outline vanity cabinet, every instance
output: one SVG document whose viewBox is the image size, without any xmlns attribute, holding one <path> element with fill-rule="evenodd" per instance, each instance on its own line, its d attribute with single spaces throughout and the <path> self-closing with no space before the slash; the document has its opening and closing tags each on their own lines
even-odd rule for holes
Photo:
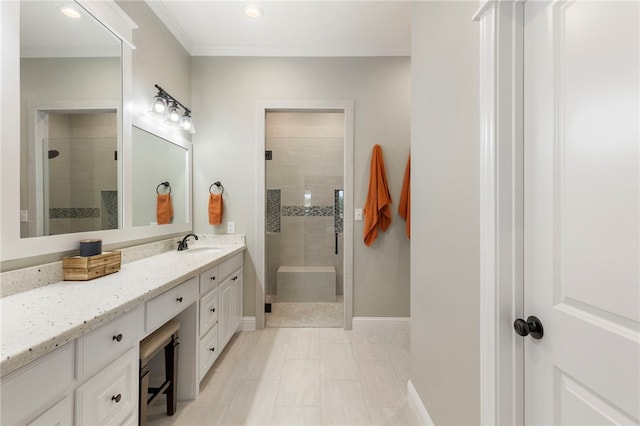
<svg viewBox="0 0 640 426">
<path fill-rule="evenodd" d="M 71 411 L 64 410 L 65 405 L 70 404 L 75 383 L 75 342 L 70 342 L 57 350 L 29 364 L 1 379 L 1 397 L 0 424 L 6 425 L 29 424 L 41 417 L 46 420 L 55 420 L 50 424 L 70 424 Z M 57 405 L 62 403 L 62 407 Z"/>
<path fill-rule="evenodd" d="M 220 311 L 220 335 L 219 339 L 220 346 L 224 347 L 228 342 L 236 331 L 240 328 L 242 319 L 242 269 L 236 271 L 221 284 L 219 289 Z"/>
<path fill-rule="evenodd" d="M 154 331 L 186 308 L 198 298 L 198 277 L 195 277 L 165 292 L 146 303 L 145 331 L 147 335 Z"/>
<path fill-rule="evenodd" d="M 139 361 L 137 345 L 79 387 L 76 391 L 76 424 L 81 425 L 119 425 L 131 420 L 131 418 L 137 416 L 138 408 L 138 371 Z"/>
<path fill-rule="evenodd" d="M 55 425 L 71 425 L 73 422 L 73 408 L 71 396 L 67 395 L 60 401 L 36 419 L 28 424 L 28 426 Z"/>
<path fill-rule="evenodd" d="M 200 274 L 200 287 L 201 295 L 199 307 L 199 372 L 198 376 L 201 381 L 235 332 L 239 330 L 242 322 L 242 275 L 243 253 L 239 253 Z"/>
<path fill-rule="evenodd" d="M 104 425 L 134 425 L 138 423 L 139 342 L 171 318 L 177 317 L 181 321 L 178 394 L 189 400 L 198 396 L 199 383 L 211 368 L 219 354 L 242 323 L 242 277 L 243 253 L 239 252 L 223 261 L 212 260 L 208 263 L 219 262 L 196 275 L 194 270 L 184 272 L 187 281 L 163 291 L 156 287 L 156 296 L 139 304 L 128 312 L 112 311 L 102 317 L 99 322 L 84 323 L 86 328 L 69 343 L 58 337 L 61 346 L 53 351 L 0 378 L 0 425 Z M 127 272 L 136 279 L 137 273 L 144 277 L 148 270 L 138 272 L 132 269 Z M 107 278 L 103 291 L 113 291 Z M 74 326 L 84 327 L 80 322 Z"/>
<path fill-rule="evenodd" d="M 13 425 L 18 424 L 43 425 L 53 424 L 64 425 L 76 424 L 81 425 L 122 424 L 126 421 L 137 421 L 137 392 L 138 344 L 142 334 L 143 306 L 122 315 L 55 351 L 17 370 L 1 380 L 2 396 L 1 424 Z"/>
<path fill-rule="evenodd" d="M 143 328 L 144 308 L 140 306 L 132 311 L 118 317 L 88 334 L 77 339 L 77 359 L 76 364 L 77 376 L 81 384 L 76 390 L 76 425 L 88 425 L 123 424 L 132 418 L 137 419 L 138 367 L 139 342 L 144 333 Z"/>
<path fill-rule="evenodd" d="M 103 368 L 118 357 L 126 352 L 131 348 L 138 345 L 140 339 L 143 334 L 143 309 L 138 308 L 117 318 L 88 334 L 77 339 L 77 377 L 81 381 Z"/>
</svg>

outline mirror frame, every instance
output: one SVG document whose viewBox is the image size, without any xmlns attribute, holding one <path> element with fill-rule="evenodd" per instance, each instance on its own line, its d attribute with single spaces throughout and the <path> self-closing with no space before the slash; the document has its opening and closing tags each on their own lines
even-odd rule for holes
<svg viewBox="0 0 640 426">
<path fill-rule="evenodd" d="M 20 185 L 16 185 L 16 177 L 20 176 L 20 126 L 14 125 L 21 120 L 19 108 L 15 107 L 20 101 L 20 32 L 15 23 L 20 21 L 20 2 L 0 2 L 0 49 L 2 53 L 0 79 L 0 102 L 2 113 L 0 119 L 0 137 L 2 153 L 0 172 L 0 186 L 2 193 L 0 208 L 2 212 L 0 222 L 0 262 L 10 261 L 69 252 L 77 250 L 79 240 L 93 238 L 102 239 L 104 245 L 113 245 L 171 235 L 191 231 L 192 227 L 191 206 L 188 206 L 187 223 L 156 226 L 132 227 L 132 193 L 131 189 L 132 155 L 132 56 L 133 44 L 132 31 L 138 27 L 125 12 L 112 0 L 76 0 L 80 5 L 122 40 L 122 153 L 123 163 L 121 176 L 123 197 L 120 216 L 124 219 L 117 230 L 94 231 L 38 237 L 20 238 Z M 175 141 L 175 135 L 162 136 L 160 127 L 142 123 L 137 118 L 138 126 L 165 139 Z M 188 154 L 189 205 L 192 199 L 191 145 L 188 141 Z"/>
</svg>

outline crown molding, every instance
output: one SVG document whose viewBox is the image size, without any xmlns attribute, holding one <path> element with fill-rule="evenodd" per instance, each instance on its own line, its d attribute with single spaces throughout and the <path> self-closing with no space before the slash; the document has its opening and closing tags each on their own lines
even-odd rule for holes
<svg viewBox="0 0 640 426">
<path fill-rule="evenodd" d="M 155 0 L 145 0 L 145 2 L 149 7 L 163 23 L 189 54 L 193 56 L 195 47 L 193 42 L 181 25 L 177 21 L 173 15 L 165 5 L 163 2 Z"/>
<path fill-rule="evenodd" d="M 306 47 L 298 46 L 294 47 L 288 46 L 195 46 L 192 52 L 192 56 L 235 56 L 258 57 L 407 57 L 411 56 L 411 49 L 379 48 L 369 49 L 342 47 Z"/>
</svg>

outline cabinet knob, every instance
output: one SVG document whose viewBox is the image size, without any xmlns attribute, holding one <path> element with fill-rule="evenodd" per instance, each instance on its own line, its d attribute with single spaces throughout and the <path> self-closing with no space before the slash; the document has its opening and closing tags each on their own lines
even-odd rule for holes
<svg viewBox="0 0 640 426">
<path fill-rule="evenodd" d="M 210 351 L 215 352 L 215 347 L 211 347 L 213 348 L 210 348 Z"/>
<path fill-rule="evenodd" d="M 210 279 L 211 280 L 213 281 L 217 278 L 215 276 L 211 276 Z"/>
<path fill-rule="evenodd" d="M 113 340 L 118 341 L 116 342 L 121 342 L 123 338 L 123 336 L 120 332 L 120 334 L 114 335 L 112 339 Z"/>
<path fill-rule="evenodd" d="M 176 300 L 180 303 L 182 303 L 183 299 L 183 297 L 178 297 Z"/>
<path fill-rule="evenodd" d="M 215 308 L 211 308 L 210 310 L 211 312 L 215 312 Z"/>
<path fill-rule="evenodd" d="M 115 396 L 112 396 L 111 400 L 117 402 L 115 403 L 119 403 L 122 397 L 121 394 L 119 394 Z"/>
</svg>

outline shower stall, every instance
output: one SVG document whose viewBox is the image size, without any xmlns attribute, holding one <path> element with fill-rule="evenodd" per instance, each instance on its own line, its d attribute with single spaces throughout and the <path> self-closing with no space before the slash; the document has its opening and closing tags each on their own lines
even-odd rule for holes
<svg viewBox="0 0 640 426">
<path fill-rule="evenodd" d="M 272 313 L 267 315 L 267 326 L 342 326 L 343 264 L 344 174 L 344 112 L 267 112 L 265 124 L 266 168 L 266 286 L 267 302 L 272 304 Z"/>
<path fill-rule="evenodd" d="M 118 228 L 118 215 L 117 116 L 117 112 L 38 112 L 47 119 L 47 134 L 43 141 L 44 158 L 42 176 L 43 181 L 44 235 L 52 235 Z"/>
</svg>

